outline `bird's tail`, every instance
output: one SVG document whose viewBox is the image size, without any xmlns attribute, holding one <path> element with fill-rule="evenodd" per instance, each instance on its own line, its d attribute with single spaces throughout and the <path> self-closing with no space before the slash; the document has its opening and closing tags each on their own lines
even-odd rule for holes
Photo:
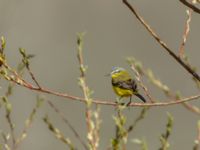
<svg viewBox="0 0 200 150">
<path fill-rule="evenodd" d="M 138 93 L 134 95 L 136 95 L 139 99 L 140 98 L 145 104 L 146 100 L 143 96 Z"/>
</svg>

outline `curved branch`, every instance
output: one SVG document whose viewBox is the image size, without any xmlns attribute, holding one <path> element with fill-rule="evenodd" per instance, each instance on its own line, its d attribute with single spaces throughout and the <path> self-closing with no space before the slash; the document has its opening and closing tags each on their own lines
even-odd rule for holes
<svg viewBox="0 0 200 150">
<path fill-rule="evenodd" d="M 165 102 L 147 103 L 132 103 L 128 106 L 131 107 L 138 107 L 151 106 L 149 107 L 158 106 L 165 106 L 178 104 L 183 103 L 194 100 L 200 98 L 200 94 L 198 94 L 196 95 L 180 99 L 175 101 L 176 100 L 164 100 Z M 74 100 L 86 103 L 87 101 L 87 99 L 80 97 L 71 95 L 66 93 L 62 93 L 54 91 L 41 87 L 40 88 L 32 86 L 31 84 L 17 84 L 20 85 L 31 90 L 39 92 L 53 95 L 65 98 L 72 100 Z M 96 99 L 92 99 L 92 103 L 95 104 L 108 105 L 115 106 L 119 105 L 115 102 L 114 101 L 116 100 L 106 100 Z M 13 79 L 12 81 L 14 81 Z"/>
</svg>

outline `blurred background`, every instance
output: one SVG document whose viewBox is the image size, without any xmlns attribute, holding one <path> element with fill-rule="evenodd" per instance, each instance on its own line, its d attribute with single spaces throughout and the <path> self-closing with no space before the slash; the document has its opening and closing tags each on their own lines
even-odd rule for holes
<svg viewBox="0 0 200 150">
<path fill-rule="evenodd" d="M 5 36 L 7 44 L 5 53 L 8 63 L 14 68 L 22 60 L 18 50 L 21 47 L 26 49 L 27 53 L 36 54 L 35 58 L 31 60 L 31 68 L 40 84 L 53 90 L 78 96 L 83 96 L 82 92 L 78 84 L 78 77 L 80 76 L 79 65 L 77 59 L 77 49 L 76 40 L 78 32 L 86 32 L 84 39 L 84 63 L 88 66 L 87 77 L 87 82 L 89 86 L 94 92 L 93 97 L 96 99 L 109 99 L 114 101 L 116 97 L 112 90 L 110 78 L 103 76 L 110 71 L 113 66 L 118 66 L 126 68 L 134 75 L 126 61 L 126 57 L 132 56 L 143 63 L 144 67 L 152 69 L 157 77 L 170 87 L 174 92 L 179 91 L 185 96 L 195 95 L 198 91 L 189 74 L 172 58 L 165 51 L 149 34 L 122 2 L 121 0 L 33 0 L 0 0 L 0 36 Z M 159 137 L 165 130 L 167 119 L 166 112 L 170 112 L 174 117 L 174 126 L 170 139 L 171 149 L 176 150 L 181 149 L 185 150 L 192 149 L 195 140 L 197 136 L 197 121 L 200 117 L 187 110 L 181 105 L 175 105 L 166 107 L 154 107 L 148 111 L 147 116 L 137 125 L 135 129 L 130 135 L 129 139 L 139 138 L 147 141 L 150 150 L 158 149 L 160 145 Z M 186 11 L 186 7 L 178 1 L 170 0 L 129 0 L 143 17 L 168 45 L 177 54 L 181 43 L 185 24 L 187 18 Z M 56 113 L 45 103 L 38 112 L 32 127 L 28 132 L 28 136 L 20 146 L 19 150 L 43 150 L 66 149 L 66 145 L 57 140 L 47 127 L 42 118 L 47 114 L 54 125 L 61 130 L 64 135 L 72 140 L 79 149 L 83 149 L 71 131 L 62 121 Z M 13 94 L 9 99 L 13 106 L 12 119 L 15 124 L 16 136 L 20 134 L 24 126 L 25 121 L 34 106 L 37 93 L 21 87 L 16 86 Z M 49 95 L 44 95 L 46 99 L 51 100 L 65 115 L 84 140 L 86 141 L 85 105 L 82 103 L 61 98 Z M 186 54 L 190 59 L 191 64 L 200 69 L 199 53 L 199 37 L 200 15 L 193 12 L 191 26 L 191 30 L 185 48 Z M 116 114 L 114 108 L 109 106 L 101 106 L 101 111 L 100 116 L 102 121 L 100 135 L 100 144 L 99 149 L 104 150 L 111 144 L 110 140 L 114 135 L 115 130 L 113 116 Z M 138 115 L 142 108 L 134 107 L 129 109 L 125 110 L 128 120 L 127 124 L 131 124 Z M 166 99 L 164 95 L 161 91 L 145 81 L 145 82 L 154 98 L 163 101 Z M 0 108 L 0 130 L 6 133 L 10 132 L 5 117 L 4 109 Z M 2 78 L 0 93 L 3 94 L 6 89 L 6 83 Z M 136 145 L 129 141 L 128 149 L 141 149 Z M 24 78 L 31 80 L 27 73 Z M 192 101 L 193 104 L 198 105 L 198 101 Z M 132 101 L 140 102 L 136 97 Z M 2 144 L 4 141 L 0 138 Z"/>
</svg>

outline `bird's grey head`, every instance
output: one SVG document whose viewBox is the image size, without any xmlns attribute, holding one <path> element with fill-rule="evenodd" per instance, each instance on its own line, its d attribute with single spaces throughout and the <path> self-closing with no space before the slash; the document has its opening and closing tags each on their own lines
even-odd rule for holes
<svg viewBox="0 0 200 150">
<path fill-rule="evenodd" d="M 112 70 L 110 74 L 112 75 L 113 74 L 121 72 L 119 71 L 124 71 L 126 69 L 119 67 L 112 67 Z"/>
</svg>

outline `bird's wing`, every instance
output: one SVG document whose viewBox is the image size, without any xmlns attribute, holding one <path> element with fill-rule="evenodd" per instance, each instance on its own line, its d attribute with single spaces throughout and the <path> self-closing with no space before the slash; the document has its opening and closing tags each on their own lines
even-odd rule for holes
<svg viewBox="0 0 200 150">
<path fill-rule="evenodd" d="M 125 81 L 118 81 L 112 82 L 113 85 L 119 87 L 123 89 L 133 89 L 131 90 L 135 91 L 137 90 L 137 86 L 135 81 L 133 80 L 127 80 Z"/>
</svg>

